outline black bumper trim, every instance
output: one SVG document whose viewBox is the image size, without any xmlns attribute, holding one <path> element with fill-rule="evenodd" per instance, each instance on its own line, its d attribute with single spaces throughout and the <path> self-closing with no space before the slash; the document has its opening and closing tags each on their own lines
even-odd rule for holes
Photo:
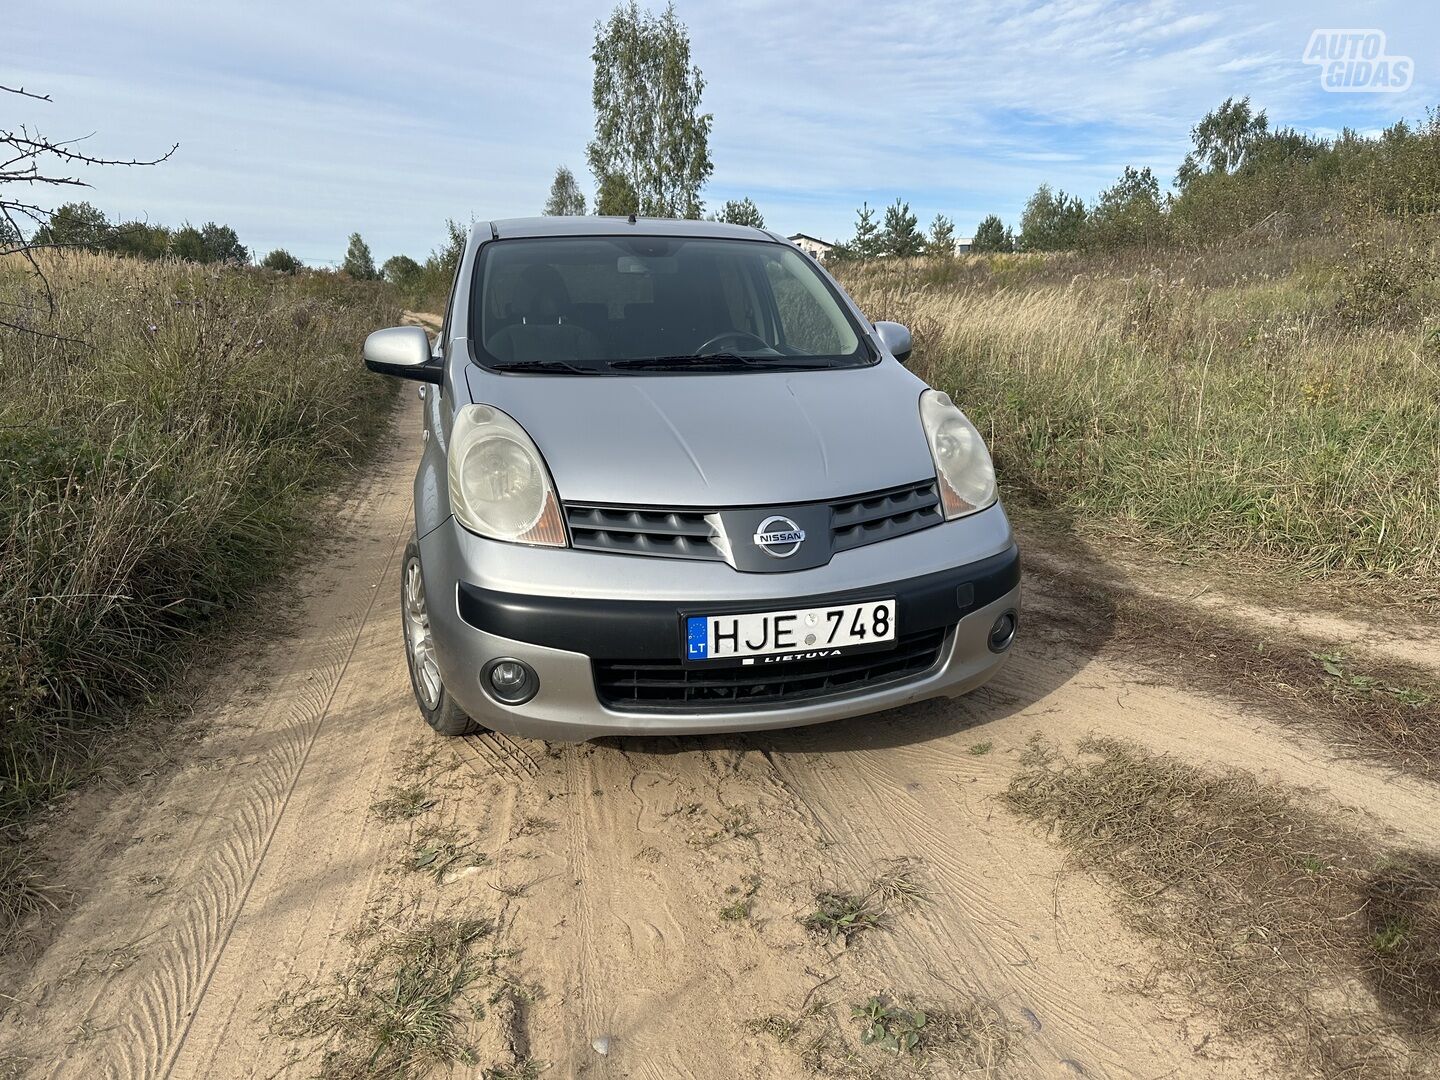
<svg viewBox="0 0 1440 1080">
<path fill-rule="evenodd" d="M 979 561 L 919 577 L 826 594 L 806 596 L 761 598 L 732 602 L 619 600 L 529 595 L 492 591 L 462 582 L 458 588 L 458 611 L 466 623 L 480 630 L 515 641 L 583 654 L 599 660 L 679 659 L 683 653 L 680 629 L 680 613 L 699 611 L 712 614 L 826 606 L 894 596 L 898 605 L 897 622 L 906 634 L 952 625 L 972 610 L 986 606 L 1015 588 L 1020 582 L 1019 550 L 1014 544 L 1006 551 Z"/>
</svg>

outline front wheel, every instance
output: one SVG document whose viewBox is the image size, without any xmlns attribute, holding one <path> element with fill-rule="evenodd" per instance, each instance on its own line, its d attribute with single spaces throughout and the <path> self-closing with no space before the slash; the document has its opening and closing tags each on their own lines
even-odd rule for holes
<svg viewBox="0 0 1440 1080">
<path fill-rule="evenodd" d="M 411 539 L 405 551 L 402 579 L 402 620 L 406 654 L 412 688 L 418 706 L 427 723 L 438 733 L 449 736 L 463 735 L 480 729 L 451 698 L 443 683 L 438 665 L 429 619 L 417 540 Z"/>
</svg>

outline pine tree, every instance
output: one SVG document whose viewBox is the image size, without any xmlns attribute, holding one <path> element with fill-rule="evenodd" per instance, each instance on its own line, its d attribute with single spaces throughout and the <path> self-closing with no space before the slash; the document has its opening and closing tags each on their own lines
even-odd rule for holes
<svg viewBox="0 0 1440 1080">
<path fill-rule="evenodd" d="M 931 225 L 927 247 L 928 253 L 944 257 L 953 256 L 955 251 L 954 226 L 952 220 L 942 214 L 937 214 Z"/>
<path fill-rule="evenodd" d="M 757 206 L 748 196 L 740 200 L 727 200 L 716 220 L 732 224 L 749 226 L 759 229 L 765 229 L 764 218 Z"/>
<path fill-rule="evenodd" d="M 972 240 L 971 251 L 978 253 L 1009 252 L 1013 246 L 1010 233 L 998 216 L 991 213 L 985 217 L 977 227 Z"/>
<path fill-rule="evenodd" d="M 881 255 L 881 247 L 879 231 L 874 219 L 874 210 L 865 202 L 857 212 L 857 219 L 855 235 L 849 246 L 853 251 L 854 257 L 860 260 L 872 259 Z"/>
<path fill-rule="evenodd" d="M 918 219 L 910 210 L 908 204 L 897 198 L 894 204 L 886 209 L 881 239 L 881 248 L 884 255 L 903 257 L 922 254 L 924 250 L 924 238 L 918 228 Z"/>
<path fill-rule="evenodd" d="M 287 274 L 295 274 L 304 266 L 299 259 L 283 248 L 276 248 L 265 256 L 260 265 L 265 269 Z"/>
<path fill-rule="evenodd" d="M 1086 223 L 1086 211 L 1081 198 L 1068 196 L 1064 191 L 1055 192 L 1043 182 L 1027 203 L 1022 214 L 1019 249 L 1026 251 L 1053 251 L 1074 249 L 1082 243 Z"/>
</svg>

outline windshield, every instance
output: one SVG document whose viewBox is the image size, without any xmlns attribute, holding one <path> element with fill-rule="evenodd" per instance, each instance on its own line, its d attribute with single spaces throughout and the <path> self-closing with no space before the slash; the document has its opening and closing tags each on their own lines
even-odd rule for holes
<svg viewBox="0 0 1440 1080">
<path fill-rule="evenodd" d="M 876 359 L 830 284 L 806 259 L 788 246 L 772 242 L 655 236 L 595 236 L 501 240 L 484 245 L 476 269 L 471 333 L 479 362 L 490 370 L 564 374 L 616 374 L 651 371 L 784 370 L 865 366 Z"/>
</svg>

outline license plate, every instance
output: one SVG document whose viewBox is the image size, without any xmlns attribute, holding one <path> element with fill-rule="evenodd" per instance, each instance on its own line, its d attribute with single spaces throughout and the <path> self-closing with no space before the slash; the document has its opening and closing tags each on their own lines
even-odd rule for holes
<svg viewBox="0 0 1440 1080">
<path fill-rule="evenodd" d="M 686 661 L 694 663 L 736 662 L 742 665 L 764 664 L 787 660 L 815 659 L 876 646 L 893 645 L 896 635 L 895 600 L 887 599 L 858 603 L 760 613 L 686 616 Z"/>
</svg>

